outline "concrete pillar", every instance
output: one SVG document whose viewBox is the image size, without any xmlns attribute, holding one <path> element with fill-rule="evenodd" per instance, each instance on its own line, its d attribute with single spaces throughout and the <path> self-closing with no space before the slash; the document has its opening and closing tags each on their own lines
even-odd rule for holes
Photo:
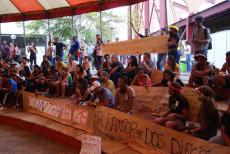
<svg viewBox="0 0 230 154">
<path fill-rule="evenodd" d="M 23 21 L 23 29 L 24 43 L 24 49 L 25 53 L 24 53 L 26 57 L 26 40 L 25 27 L 25 21 Z"/>
<path fill-rule="evenodd" d="M 132 39 L 132 22 L 131 24 L 132 20 L 132 8 L 131 4 L 128 8 L 128 12 L 127 10 L 128 14 L 128 24 L 127 22 L 128 26 L 128 39 Z"/>
<path fill-rule="evenodd" d="M 148 0 L 144 2 L 144 22 L 145 20 L 144 25 L 145 29 L 150 29 L 150 25 L 149 21 L 150 23 L 149 10 L 149 0 Z"/>
<path fill-rule="evenodd" d="M 161 18 L 160 23 L 160 28 L 164 28 L 168 26 L 167 11 L 167 2 L 166 1 L 168 0 L 160 0 L 160 20 Z"/>
</svg>

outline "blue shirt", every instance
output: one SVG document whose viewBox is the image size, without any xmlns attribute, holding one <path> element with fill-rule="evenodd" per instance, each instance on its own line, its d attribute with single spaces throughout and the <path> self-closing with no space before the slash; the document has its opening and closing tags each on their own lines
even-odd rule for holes
<svg viewBox="0 0 230 154">
<path fill-rule="evenodd" d="M 70 50 L 69 51 L 71 55 L 74 55 L 75 53 L 75 51 L 79 50 L 80 46 L 78 41 L 71 41 Z"/>
<path fill-rule="evenodd" d="M 17 92 L 17 85 L 16 81 L 10 78 L 9 81 L 12 87 L 12 90 L 13 92 Z"/>
<path fill-rule="evenodd" d="M 94 94 L 93 99 L 95 100 L 97 97 L 101 103 L 102 101 L 106 100 L 109 100 L 109 106 L 107 107 L 113 108 L 115 104 L 115 101 L 111 91 L 108 89 L 104 87 L 102 87 L 101 91 L 98 93 Z"/>
</svg>

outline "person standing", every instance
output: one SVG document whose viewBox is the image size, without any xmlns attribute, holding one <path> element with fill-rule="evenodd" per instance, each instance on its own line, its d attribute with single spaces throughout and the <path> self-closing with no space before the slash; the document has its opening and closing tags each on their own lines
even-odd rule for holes
<svg viewBox="0 0 230 154">
<path fill-rule="evenodd" d="M 179 38 L 180 40 L 179 28 L 175 26 L 169 26 L 170 32 L 169 30 L 169 35 L 168 44 L 169 42 L 168 51 L 169 49 L 168 56 L 172 55 L 170 56 L 173 56 L 175 59 L 177 64 L 178 63 L 179 65 L 180 56 L 178 48 Z"/>
<path fill-rule="evenodd" d="M 80 50 L 79 52 L 80 46 L 76 36 L 73 36 L 71 42 L 70 41 L 70 46 L 69 55 L 73 56 L 74 57 L 74 61 L 75 59 L 77 62 L 80 57 Z"/>
<path fill-rule="evenodd" d="M 12 55 L 14 61 L 19 62 L 20 58 L 21 51 L 20 51 L 16 42 L 14 42 L 14 49 Z"/>
<path fill-rule="evenodd" d="M 8 46 L 6 41 L 3 41 L 3 45 L 1 47 L 1 58 L 7 62 L 8 60 L 9 62 L 10 54 L 10 47 Z"/>
<path fill-rule="evenodd" d="M 100 34 L 96 34 L 96 46 L 99 45 L 103 45 L 104 43 L 102 39 Z"/>
<path fill-rule="evenodd" d="M 37 53 L 37 49 L 34 42 L 31 42 L 31 46 L 28 47 L 27 50 L 30 54 L 30 64 L 31 70 L 33 66 L 38 64 L 36 63 L 37 61 L 36 62 L 37 59 L 36 55 Z"/>
<path fill-rule="evenodd" d="M 47 55 L 49 62 L 50 60 L 51 65 L 55 65 L 54 64 L 53 60 L 54 62 L 53 56 L 54 48 L 53 48 L 51 40 L 48 41 L 48 46 L 46 52 L 46 57 Z"/>
<path fill-rule="evenodd" d="M 158 53 L 157 56 L 157 69 L 162 70 L 163 70 L 164 66 L 166 62 L 167 53 Z M 166 29 L 161 29 L 161 35 L 167 35 L 167 33 Z"/>
<path fill-rule="evenodd" d="M 58 37 L 55 37 L 54 40 L 53 45 L 57 46 L 56 47 L 56 58 L 59 57 L 63 62 L 64 56 L 64 50 L 66 49 L 66 45 L 64 43 L 60 42 Z"/>
<path fill-rule="evenodd" d="M 185 50 L 186 60 L 187 72 L 191 72 L 191 68 L 192 70 L 191 65 L 191 46 L 189 42 L 187 40 L 185 43 Z"/>
<path fill-rule="evenodd" d="M 207 57 L 208 50 L 209 46 L 209 44 L 211 41 L 210 33 L 210 29 L 204 26 L 203 24 L 204 18 L 201 16 L 197 16 L 195 19 L 195 26 L 193 31 L 192 42 L 194 51 L 194 55 L 201 54 L 205 55 Z"/>
</svg>

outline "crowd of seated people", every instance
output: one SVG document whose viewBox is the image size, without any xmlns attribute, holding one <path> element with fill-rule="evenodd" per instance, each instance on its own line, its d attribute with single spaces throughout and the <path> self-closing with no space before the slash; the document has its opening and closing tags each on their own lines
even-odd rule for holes
<svg viewBox="0 0 230 154">
<path fill-rule="evenodd" d="M 71 98 L 73 103 L 77 104 L 93 106 L 103 105 L 132 115 L 132 107 L 136 99 L 136 95 L 132 85 L 148 87 L 155 86 L 160 86 L 169 88 L 168 112 L 162 114 L 154 120 L 157 123 L 173 129 L 181 131 L 187 129 L 186 121 L 188 121 L 190 107 L 187 99 L 182 95 L 181 91 L 182 87 L 187 86 L 180 80 L 180 71 L 179 66 L 174 57 L 169 55 L 165 65 L 161 81 L 158 85 L 153 85 L 151 80 L 152 72 L 157 68 L 149 53 L 145 53 L 142 60 L 138 62 L 137 56 L 131 55 L 128 59 L 128 65 L 125 67 L 119 60 L 118 55 L 104 55 L 104 59 L 97 68 L 97 79 L 91 71 L 92 66 L 95 62 L 88 56 L 83 57 L 81 64 L 73 55 L 69 55 L 67 64 L 61 57 L 56 57 L 51 64 L 48 56 L 44 54 L 41 66 L 35 65 L 31 69 L 29 63 L 29 59 L 23 57 L 21 63 L 8 63 L 2 59 L 0 64 L 1 72 L 0 92 L 1 107 L 7 107 L 18 106 L 21 112 L 24 104 L 20 101 L 9 100 L 13 98 L 18 98 L 22 99 L 22 95 L 19 91 L 22 89 L 40 95 L 50 97 Z M 208 62 L 206 55 L 198 54 L 194 57 L 196 61 L 193 67 L 189 81 L 188 86 L 196 88 L 201 104 L 197 121 L 198 125 L 189 127 L 191 134 L 203 139 L 208 140 L 217 135 L 218 126 L 228 127 L 226 118 L 221 118 L 213 101 L 214 95 L 213 89 L 229 88 L 230 60 L 230 51 L 226 55 L 226 62 L 220 70 L 216 69 L 213 65 Z M 225 141 L 230 132 L 223 128 L 224 139 L 224 143 L 228 144 L 229 140 Z M 96 46 L 99 48 L 101 43 Z M 229 116 L 224 114 L 223 117 Z M 101 57 L 99 57 L 101 62 Z"/>
</svg>

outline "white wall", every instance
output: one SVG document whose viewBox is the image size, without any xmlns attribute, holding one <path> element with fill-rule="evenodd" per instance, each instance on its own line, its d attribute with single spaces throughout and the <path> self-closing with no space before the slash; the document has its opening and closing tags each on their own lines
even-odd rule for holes
<svg viewBox="0 0 230 154">
<path fill-rule="evenodd" d="M 216 67 L 221 68 L 223 64 L 225 61 L 225 55 L 227 51 L 230 51 L 230 30 L 225 30 L 227 31 L 223 31 L 211 34 L 212 38 L 212 49 L 208 51 L 208 61 L 214 64 L 215 64 Z"/>
<path fill-rule="evenodd" d="M 37 64 L 40 66 L 43 59 L 43 55 L 45 55 L 45 47 L 43 46 L 36 46 L 38 54 L 37 52 Z M 29 58 L 30 56 L 28 52 L 26 51 L 26 57 Z M 26 46 L 26 50 L 27 49 L 28 46 Z"/>
</svg>

